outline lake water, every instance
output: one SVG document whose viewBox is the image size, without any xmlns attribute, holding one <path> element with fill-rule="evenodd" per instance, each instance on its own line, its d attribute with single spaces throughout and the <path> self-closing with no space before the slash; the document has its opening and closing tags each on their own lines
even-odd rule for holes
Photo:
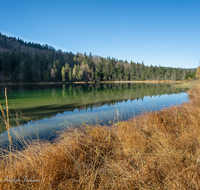
<svg viewBox="0 0 200 190">
<path fill-rule="evenodd" d="M 10 117 L 10 124 L 12 127 L 10 130 L 13 141 L 17 142 L 21 139 L 52 139 L 57 136 L 57 132 L 72 126 L 79 126 L 83 124 L 108 124 L 112 121 L 125 120 L 129 119 L 136 115 L 140 114 L 144 111 L 153 111 L 158 110 L 189 101 L 187 93 L 186 94 L 187 89 L 181 88 L 174 88 L 173 85 L 159 84 L 115 84 L 87 85 L 83 84 L 81 85 L 46 85 L 16 86 L 8 87 L 8 98 Z M 5 125 L 2 121 L 3 117 L 0 113 L 0 124 L 1 128 L 0 141 L 4 148 L 8 142 L 8 138 L 7 131 L 5 131 Z M 5 87 L 1 87 L 0 100 L 5 111 Z"/>
</svg>

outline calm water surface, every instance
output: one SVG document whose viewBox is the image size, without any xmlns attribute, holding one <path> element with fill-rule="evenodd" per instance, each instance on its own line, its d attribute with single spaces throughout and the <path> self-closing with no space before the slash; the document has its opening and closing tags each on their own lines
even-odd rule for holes
<svg viewBox="0 0 200 190">
<path fill-rule="evenodd" d="M 16 86 L 8 87 L 8 97 L 10 117 L 10 123 L 12 127 L 10 130 L 13 141 L 17 142 L 22 138 L 26 138 L 35 139 L 39 138 L 52 140 L 57 134 L 55 131 L 60 131 L 72 126 L 79 126 L 83 124 L 108 124 L 110 121 L 125 120 L 129 119 L 136 115 L 140 114 L 144 111 L 153 111 L 168 107 L 189 101 L 187 93 L 186 94 L 187 89 L 175 89 L 172 85 L 156 84 L 120 84 L 88 85 L 43 85 L 21 86 Z M 5 130 L 5 126 L 2 120 L 4 118 L 0 114 L 0 124 L 1 128 L 0 141 L 5 147 L 8 140 L 7 131 L 3 132 Z M 0 100 L 3 107 L 5 108 L 5 104 L 4 87 L 1 87 Z M 25 120 L 22 116 L 26 117 Z"/>
</svg>

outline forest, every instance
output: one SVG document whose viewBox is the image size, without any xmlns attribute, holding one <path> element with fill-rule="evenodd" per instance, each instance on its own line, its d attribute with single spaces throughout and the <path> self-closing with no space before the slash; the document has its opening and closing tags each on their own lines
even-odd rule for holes
<svg viewBox="0 0 200 190">
<path fill-rule="evenodd" d="M 71 52 L 64 52 L 61 50 L 57 50 L 47 44 L 43 45 L 36 43 L 23 41 L 22 39 L 7 36 L 0 33 L 0 82 L 27 83 L 50 82 L 75 82 L 84 81 L 86 82 L 91 81 L 99 84 L 102 81 L 119 81 L 150 80 L 189 80 L 194 79 L 196 70 L 180 68 L 176 68 L 157 66 L 145 66 L 144 62 L 140 63 L 131 61 L 129 64 L 126 60 L 124 61 L 109 57 L 105 58 L 98 56 L 93 56 L 91 52 L 89 55 L 80 53 L 74 54 Z"/>
</svg>

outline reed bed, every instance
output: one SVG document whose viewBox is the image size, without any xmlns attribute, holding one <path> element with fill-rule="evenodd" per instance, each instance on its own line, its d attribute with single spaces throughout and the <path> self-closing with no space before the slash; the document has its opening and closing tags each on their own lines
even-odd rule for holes
<svg viewBox="0 0 200 190">
<path fill-rule="evenodd" d="M 200 91 L 200 87 L 195 87 L 189 91 L 191 101 L 186 103 L 156 112 L 149 113 L 145 113 L 130 120 L 125 122 L 114 123 L 110 126 L 83 126 L 79 128 L 71 128 L 62 133 L 58 139 L 53 143 L 47 142 L 33 142 L 24 150 L 5 155 L 1 160 L 0 173 L 0 185 L 1 189 L 43 189 L 47 190 L 54 189 L 87 189 L 85 190 L 94 189 L 152 189 L 200 189 Z"/>
</svg>

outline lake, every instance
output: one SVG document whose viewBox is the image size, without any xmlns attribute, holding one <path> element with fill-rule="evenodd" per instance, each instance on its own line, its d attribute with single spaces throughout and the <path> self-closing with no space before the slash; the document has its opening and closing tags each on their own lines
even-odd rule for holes
<svg viewBox="0 0 200 190">
<path fill-rule="evenodd" d="M 50 140 L 56 137 L 58 134 L 57 132 L 72 126 L 78 126 L 88 124 L 95 124 L 97 123 L 101 125 L 105 124 L 107 125 L 111 122 L 123 121 L 131 118 L 136 115 L 140 114 L 145 111 L 155 111 L 185 102 L 189 101 L 189 99 L 185 88 L 176 88 L 169 84 L 104 84 L 96 85 L 92 84 L 60 85 L 25 85 L 8 87 L 8 100 L 10 116 L 10 124 L 12 127 L 10 130 L 13 141 L 17 142 L 21 139 L 46 139 Z M 3 117 L 1 113 L 0 123 L 1 129 L 0 140 L 1 146 L 6 147 L 8 142 L 8 138 L 7 131 L 5 131 L 5 125 L 2 121 Z M 1 104 L 5 112 L 5 87 L 0 87 L 0 98 Z"/>
</svg>

